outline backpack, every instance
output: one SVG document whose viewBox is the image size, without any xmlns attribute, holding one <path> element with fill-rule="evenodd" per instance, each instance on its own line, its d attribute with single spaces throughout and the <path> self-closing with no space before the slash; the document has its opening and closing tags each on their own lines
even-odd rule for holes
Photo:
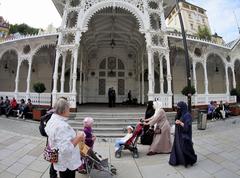
<svg viewBox="0 0 240 178">
<path fill-rule="evenodd" d="M 46 128 L 47 123 L 50 119 L 52 115 L 54 112 L 49 112 L 51 113 L 48 113 L 41 117 L 40 120 L 39 130 L 41 135 L 45 137 L 49 137 L 48 136 L 45 131 L 45 126 Z"/>
</svg>

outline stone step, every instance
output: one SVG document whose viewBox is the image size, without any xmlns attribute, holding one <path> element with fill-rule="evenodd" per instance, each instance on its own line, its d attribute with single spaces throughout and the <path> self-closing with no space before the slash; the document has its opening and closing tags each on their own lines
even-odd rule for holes
<svg viewBox="0 0 240 178">
<path fill-rule="evenodd" d="M 132 122 L 136 122 L 140 120 L 141 119 L 133 118 L 94 118 L 94 123 L 121 123 Z M 73 121 L 81 123 L 83 122 L 83 118 L 77 118 L 73 120 L 70 121 Z"/>
<path fill-rule="evenodd" d="M 93 131 L 95 133 L 100 133 L 104 132 L 109 133 L 107 132 L 112 133 L 124 133 L 125 132 L 125 128 L 94 128 Z M 73 129 L 82 130 L 83 130 L 83 127 L 74 127 L 73 125 Z"/>
<path fill-rule="evenodd" d="M 94 133 L 97 137 L 102 138 L 110 138 L 121 137 L 125 135 L 127 133 L 124 133 L 125 129 L 128 125 L 133 125 L 133 126 L 137 125 L 138 122 L 140 118 L 144 118 L 144 114 L 142 113 L 102 113 L 98 112 L 94 113 L 87 113 L 85 112 L 79 113 L 80 112 L 71 114 L 71 119 L 68 121 L 71 126 L 76 130 L 82 130 L 83 128 L 83 119 L 86 117 L 92 117 L 94 120 L 94 125 L 93 127 Z M 175 120 L 175 118 L 176 112 L 166 112 L 167 116 L 170 123 L 173 124 Z"/>
</svg>

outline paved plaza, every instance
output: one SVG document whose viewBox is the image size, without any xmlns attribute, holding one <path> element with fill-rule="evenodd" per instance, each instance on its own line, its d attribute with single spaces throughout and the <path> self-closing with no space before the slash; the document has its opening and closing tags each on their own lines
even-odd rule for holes
<svg viewBox="0 0 240 178">
<path fill-rule="evenodd" d="M 104 157 L 108 157 L 112 164 L 115 165 L 118 170 L 118 174 L 113 177 L 120 178 L 125 178 L 129 177 L 134 178 L 187 178 L 208 178 L 212 177 L 221 178 L 231 178 L 240 177 L 240 117 L 234 117 L 225 121 L 221 121 L 209 122 L 207 130 L 197 130 L 195 123 L 193 126 L 193 135 L 194 147 L 198 156 L 198 162 L 192 167 L 186 168 L 182 166 L 174 167 L 168 165 L 169 154 L 146 156 L 148 150 L 148 146 L 138 145 L 140 154 L 139 159 L 133 159 L 131 155 L 128 151 L 124 151 L 121 159 L 116 159 L 114 156 L 113 140 L 108 140 L 105 142 L 100 139 L 97 142 L 94 149 Z M 31 121 L 25 121 L 13 119 L 8 119 L 3 116 L 0 120 L 0 178 L 48 178 L 49 163 L 43 160 L 42 153 L 45 143 L 45 138 L 41 137 L 38 132 L 38 123 Z M 87 177 L 77 173 L 77 178 L 83 178 Z"/>
</svg>

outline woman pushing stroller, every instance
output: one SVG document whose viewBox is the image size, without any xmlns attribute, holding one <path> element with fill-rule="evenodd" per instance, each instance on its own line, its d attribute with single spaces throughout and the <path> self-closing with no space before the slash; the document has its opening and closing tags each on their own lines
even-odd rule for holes
<svg viewBox="0 0 240 178">
<path fill-rule="evenodd" d="M 152 144 L 150 145 L 149 152 L 146 154 L 149 156 L 162 153 L 170 153 L 172 147 L 170 133 L 171 128 L 165 112 L 162 108 L 162 103 L 158 101 L 154 101 L 153 103 L 153 107 L 155 110 L 155 112 L 153 116 L 148 119 L 145 119 L 144 124 L 145 125 L 149 125 L 150 127 L 154 126 L 154 132 Z"/>
</svg>

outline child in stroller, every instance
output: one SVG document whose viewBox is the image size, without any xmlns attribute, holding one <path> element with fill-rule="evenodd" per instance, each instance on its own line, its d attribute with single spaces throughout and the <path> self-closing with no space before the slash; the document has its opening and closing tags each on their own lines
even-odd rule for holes
<svg viewBox="0 0 240 178">
<path fill-rule="evenodd" d="M 115 157 L 120 159 L 122 150 L 127 149 L 131 151 L 132 153 L 133 158 L 138 158 L 139 156 L 138 150 L 137 147 L 137 143 L 138 139 L 141 135 L 142 133 L 143 125 L 142 121 L 139 123 L 138 123 L 132 135 L 125 143 L 119 145 L 121 146 L 115 151 Z"/>
<path fill-rule="evenodd" d="M 103 157 L 96 152 L 95 152 L 88 146 L 83 142 L 80 142 L 79 145 L 80 153 L 83 160 L 84 160 L 86 169 L 86 173 L 90 175 L 91 178 L 112 178 L 113 175 L 117 175 L 116 174 L 117 169 L 112 165 L 108 163 L 108 159 L 100 159 Z"/>
</svg>

